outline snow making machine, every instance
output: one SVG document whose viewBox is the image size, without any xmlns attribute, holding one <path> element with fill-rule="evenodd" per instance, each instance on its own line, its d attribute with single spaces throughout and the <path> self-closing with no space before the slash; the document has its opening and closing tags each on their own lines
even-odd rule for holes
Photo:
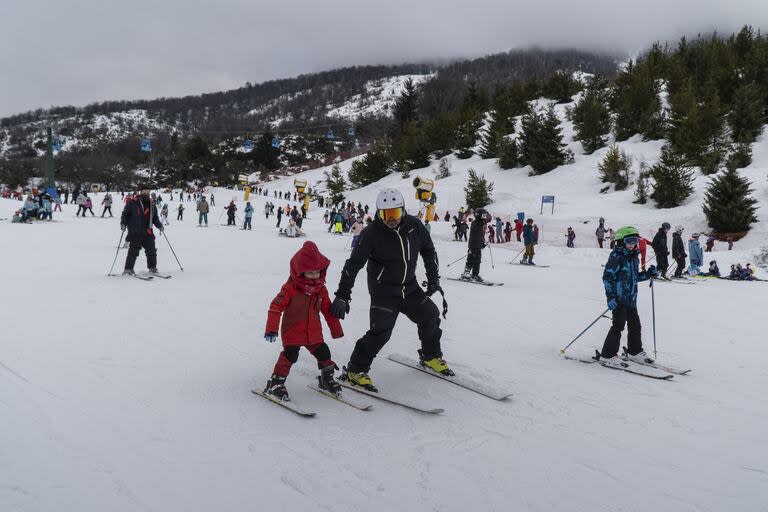
<svg viewBox="0 0 768 512">
<path fill-rule="evenodd" d="M 436 194 L 434 191 L 434 181 L 417 176 L 413 181 L 413 185 L 416 190 L 416 199 L 420 201 L 421 206 L 420 211 L 424 208 L 425 210 L 423 218 L 433 221 L 435 217 L 436 202 L 437 198 Z"/>
</svg>

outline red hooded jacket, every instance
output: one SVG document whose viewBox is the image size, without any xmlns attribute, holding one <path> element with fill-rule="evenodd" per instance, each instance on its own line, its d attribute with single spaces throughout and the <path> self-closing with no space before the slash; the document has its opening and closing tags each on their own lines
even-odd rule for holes
<svg viewBox="0 0 768 512">
<path fill-rule="evenodd" d="M 270 304 L 265 332 L 278 332 L 279 326 L 282 341 L 284 346 L 304 346 L 318 344 L 324 342 L 320 318 L 320 312 L 324 316 L 334 339 L 344 336 L 340 321 L 330 314 L 330 299 L 325 283 L 326 273 L 331 261 L 322 255 L 316 245 L 310 241 L 306 241 L 302 247 L 291 259 L 290 266 L 291 276 Z M 304 272 L 320 270 L 320 278 L 315 280 L 306 279 Z"/>
</svg>

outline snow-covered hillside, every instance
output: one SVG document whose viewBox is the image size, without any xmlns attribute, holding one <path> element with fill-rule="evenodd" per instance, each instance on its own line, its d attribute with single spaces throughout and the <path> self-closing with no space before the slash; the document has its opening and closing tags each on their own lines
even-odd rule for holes
<svg viewBox="0 0 768 512">
<path fill-rule="evenodd" d="M 404 75 L 394 76 L 368 82 L 365 87 L 366 93 L 352 97 L 344 104 L 328 111 L 328 117 L 337 118 L 354 122 L 358 118 L 365 116 L 391 116 L 391 109 L 402 91 L 407 80 L 411 80 L 413 84 L 417 86 L 433 78 L 435 73 L 424 75 Z"/>
</svg>

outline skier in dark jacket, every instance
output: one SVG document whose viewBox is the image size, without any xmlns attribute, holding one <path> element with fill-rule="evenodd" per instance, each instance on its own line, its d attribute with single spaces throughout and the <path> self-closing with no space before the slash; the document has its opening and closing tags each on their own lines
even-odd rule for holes
<svg viewBox="0 0 768 512">
<path fill-rule="evenodd" d="M 233 199 L 225 209 L 227 212 L 227 226 L 235 226 L 236 224 L 235 218 L 236 214 L 237 207 L 235 204 Z"/>
<path fill-rule="evenodd" d="M 618 355 L 621 334 L 626 324 L 628 327 L 628 336 L 627 353 L 628 359 L 640 362 L 652 362 L 642 348 L 640 320 L 637 309 L 637 283 L 657 276 L 656 267 L 652 266 L 645 272 L 639 272 L 638 250 L 639 232 L 635 227 L 627 226 L 619 229 L 613 237 L 617 243 L 611 252 L 603 273 L 603 281 L 608 307 L 612 312 L 613 322 L 600 353 L 600 362 L 606 366 L 621 367 L 622 362 Z"/>
<path fill-rule="evenodd" d="M 676 229 L 672 236 L 672 256 L 676 263 L 676 268 L 674 274 L 674 278 L 682 278 L 682 273 L 686 266 L 686 258 L 687 256 L 682 238 L 682 234 L 685 229 L 681 226 L 676 226 Z"/>
<path fill-rule="evenodd" d="M 340 378 L 354 385 L 377 391 L 368 373 L 374 358 L 390 338 L 399 313 L 403 313 L 418 326 L 418 335 L 421 342 L 420 361 L 426 369 L 446 375 L 454 375 L 442 357 L 440 341 L 442 333 L 438 308 L 428 297 L 440 290 L 437 255 L 431 238 L 424 226 L 416 217 L 406 214 L 402 194 L 392 188 L 379 193 L 376 203 L 377 209 L 375 220 L 363 229 L 349 259 L 345 263 L 330 314 L 342 320 L 349 311 L 352 287 L 361 268 L 367 264 L 367 279 L 370 296 L 370 328 L 356 343 L 349 362 Z M 415 274 L 419 255 L 423 258 L 427 279 L 426 293 L 421 288 Z"/>
<path fill-rule="evenodd" d="M 127 202 L 121 216 L 121 227 L 122 231 L 128 230 L 126 241 L 130 244 L 126 260 L 123 275 L 135 275 L 134 266 L 140 250 L 144 248 L 147 260 L 147 265 L 150 273 L 157 273 L 157 254 L 155 242 L 155 237 L 152 227 L 156 227 L 162 232 L 164 228 L 159 218 L 156 206 L 151 200 L 148 190 L 142 190 L 140 194 Z"/>
<path fill-rule="evenodd" d="M 523 240 L 525 248 L 523 257 L 520 263 L 522 264 L 535 265 L 533 258 L 535 254 L 534 250 L 534 246 L 537 242 L 537 229 L 533 223 L 533 219 L 528 218 L 523 229 Z"/>
<path fill-rule="evenodd" d="M 666 278 L 666 273 L 669 266 L 668 259 L 669 251 L 667 241 L 667 233 L 671 227 L 669 223 L 664 222 L 654 237 L 651 245 L 656 256 L 657 265 L 660 277 L 667 279 Z"/>
<path fill-rule="evenodd" d="M 480 208 L 475 213 L 475 217 L 471 224 L 468 243 L 468 252 L 464 272 L 461 276 L 461 279 L 483 282 L 483 280 L 479 275 L 479 271 L 482 255 L 482 249 L 486 246 L 484 236 L 486 225 L 491 219 L 491 215 L 484 209 Z"/>
</svg>

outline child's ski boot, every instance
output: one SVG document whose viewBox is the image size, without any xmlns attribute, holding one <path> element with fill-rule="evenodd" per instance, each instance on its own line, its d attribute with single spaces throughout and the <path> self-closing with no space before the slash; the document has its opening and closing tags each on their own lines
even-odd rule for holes
<svg viewBox="0 0 768 512">
<path fill-rule="evenodd" d="M 322 389 L 337 395 L 341 394 L 342 387 L 334 378 L 334 372 L 337 368 L 335 363 L 320 369 L 320 374 L 318 377 L 318 386 Z"/>
<path fill-rule="evenodd" d="M 272 375 L 271 379 L 268 381 L 267 385 L 264 390 L 265 393 L 273 396 L 279 400 L 284 401 L 290 401 L 289 395 L 285 386 L 286 377 L 276 375 Z"/>
</svg>

